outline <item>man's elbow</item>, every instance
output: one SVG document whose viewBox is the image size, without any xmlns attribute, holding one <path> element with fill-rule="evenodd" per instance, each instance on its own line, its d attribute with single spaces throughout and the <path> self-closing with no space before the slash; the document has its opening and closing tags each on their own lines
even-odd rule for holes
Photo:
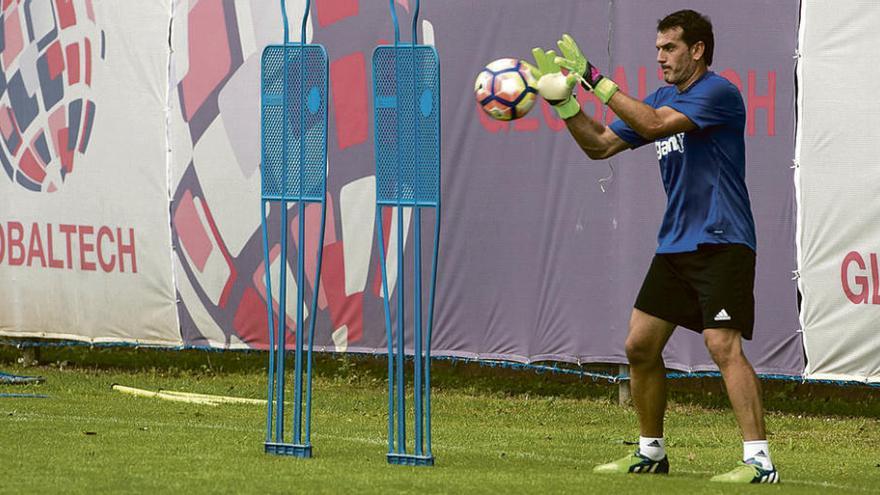
<svg viewBox="0 0 880 495">
<path fill-rule="evenodd" d="M 638 131 L 641 137 L 649 141 L 654 141 L 669 136 L 669 130 L 665 128 L 661 122 L 656 125 L 649 125 L 644 127 Z"/>
<path fill-rule="evenodd" d="M 612 154 L 609 149 L 588 149 L 584 148 L 584 151 L 589 158 L 593 160 L 602 160 L 607 158 L 611 156 Z"/>
</svg>

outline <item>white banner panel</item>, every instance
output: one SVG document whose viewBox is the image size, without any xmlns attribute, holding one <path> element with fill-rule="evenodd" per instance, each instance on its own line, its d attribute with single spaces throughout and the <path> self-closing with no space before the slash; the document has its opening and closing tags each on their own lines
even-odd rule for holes
<svg viewBox="0 0 880 495">
<path fill-rule="evenodd" d="M 175 2 L 174 27 L 172 34 L 173 59 L 170 86 L 169 132 L 172 140 L 172 204 L 171 213 L 176 281 L 181 301 L 181 334 L 188 345 L 228 348 L 251 348 L 245 341 L 265 340 L 268 336 L 260 215 L 260 89 L 262 51 L 267 44 L 282 42 L 283 30 L 280 3 L 261 0 L 182 0 Z M 290 41 L 299 41 L 306 0 L 287 0 Z M 297 288 L 294 265 L 287 267 L 287 306 L 290 318 L 296 319 Z M 280 274 L 279 247 L 276 242 L 271 250 L 273 274 Z M 312 20 L 306 26 L 307 41 L 311 38 Z M 277 279 L 272 291 L 277 306 Z M 294 245 L 289 254 L 296 263 Z M 317 226 L 318 216 L 309 222 Z"/>
<path fill-rule="evenodd" d="M 131 342 L 180 346 L 171 252 L 166 118 L 171 0 L 108 2 L 88 0 L 37 1 L 3 1 L 2 92 L 0 99 L 0 250 L 0 335 L 19 337 L 44 337 L 99 342 Z"/>
<path fill-rule="evenodd" d="M 880 40 L 880 4 L 872 0 L 836 2 L 805 0 L 802 5 L 799 76 L 800 123 L 798 157 L 800 287 L 803 295 L 802 318 L 807 359 L 806 375 L 810 378 L 880 382 L 880 221 L 880 186 L 880 101 L 876 96 L 877 82 L 880 78 L 880 56 L 877 51 Z"/>
</svg>

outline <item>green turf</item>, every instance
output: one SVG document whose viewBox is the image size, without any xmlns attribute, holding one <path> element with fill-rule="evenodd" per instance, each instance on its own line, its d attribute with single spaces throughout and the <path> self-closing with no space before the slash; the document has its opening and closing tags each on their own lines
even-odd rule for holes
<svg viewBox="0 0 880 495">
<path fill-rule="evenodd" d="M 0 493 L 416 493 L 744 493 L 866 493 L 880 489 L 880 433 L 878 392 L 860 389 L 857 399 L 838 398 L 834 392 L 808 395 L 793 385 L 771 384 L 766 392 L 772 452 L 784 483 L 778 486 L 730 487 L 708 483 L 709 476 L 732 468 L 741 454 L 740 439 L 718 383 L 690 383 L 678 388 L 669 407 L 667 437 L 672 474 L 665 477 L 593 475 L 592 466 L 623 455 L 635 447 L 624 443 L 636 439 L 636 418 L 632 409 L 617 406 L 615 386 L 553 375 L 439 364 L 435 373 L 434 449 L 437 465 L 429 469 L 386 465 L 386 393 L 383 360 L 321 357 L 314 387 L 313 443 L 316 458 L 305 460 L 264 455 L 265 408 L 248 405 L 205 406 L 134 397 L 111 391 L 113 382 L 148 389 L 169 389 L 257 398 L 265 398 L 264 356 L 260 354 L 152 353 L 119 350 L 43 352 L 43 366 L 25 367 L 14 361 L 15 352 L 0 347 L 0 371 L 46 376 L 46 384 L 31 386 L 0 386 L 0 393 L 46 393 L 50 399 L 0 399 Z"/>
</svg>

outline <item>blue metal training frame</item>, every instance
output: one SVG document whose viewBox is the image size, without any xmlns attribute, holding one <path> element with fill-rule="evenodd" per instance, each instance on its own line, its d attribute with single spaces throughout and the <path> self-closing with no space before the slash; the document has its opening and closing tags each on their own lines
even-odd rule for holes
<svg viewBox="0 0 880 495">
<path fill-rule="evenodd" d="M 430 383 L 431 339 L 435 294 L 440 227 L 440 73 L 438 53 L 433 46 L 417 44 L 417 25 L 419 13 L 419 0 L 415 2 L 412 21 L 412 43 L 400 44 L 399 26 L 394 1 L 389 0 L 391 16 L 394 28 L 394 44 L 375 47 L 372 60 L 374 95 L 375 154 L 376 164 L 376 216 L 382 271 L 382 283 L 388 353 L 388 463 L 395 464 L 429 466 L 435 464 L 431 449 L 431 390 Z M 414 454 L 407 453 L 404 357 L 405 352 L 404 255 L 404 208 L 410 208 L 414 217 L 413 322 L 413 344 Z M 382 212 L 383 206 L 396 209 L 396 332 L 392 329 Z M 422 302 L 421 214 L 423 208 L 435 209 L 435 223 L 428 311 L 424 323 Z"/>
<path fill-rule="evenodd" d="M 268 403 L 266 430 L 265 453 L 311 458 L 312 450 L 310 439 L 311 428 L 312 354 L 321 269 L 326 213 L 328 60 L 325 48 L 317 44 L 305 44 L 306 28 L 311 2 L 307 0 L 302 22 L 300 42 L 290 43 L 285 0 L 280 0 L 284 27 L 284 45 L 267 45 L 262 56 L 261 99 L 261 205 L 267 307 L 269 330 Z M 296 202 L 298 210 L 297 289 L 295 343 L 294 403 L 292 443 L 285 441 L 284 427 L 285 417 L 284 407 L 286 350 L 288 205 Z M 310 314 L 308 338 L 304 339 L 303 325 L 304 297 L 306 282 L 304 275 L 305 237 L 305 203 L 321 203 L 320 239 L 318 243 L 317 264 Z M 270 249 L 267 224 L 271 218 L 280 223 L 279 283 L 277 325 L 272 294 Z M 307 342 L 304 379 L 303 348 Z M 278 208 L 269 208 L 273 202 Z"/>
</svg>

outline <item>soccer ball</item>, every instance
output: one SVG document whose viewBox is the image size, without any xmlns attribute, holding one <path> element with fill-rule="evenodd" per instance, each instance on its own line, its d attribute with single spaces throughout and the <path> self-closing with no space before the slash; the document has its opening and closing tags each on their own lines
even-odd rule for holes
<svg viewBox="0 0 880 495">
<path fill-rule="evenodd" d="M 517 119 L 525 115 L 534 106 L 537 92 L 535 88 L 536 79 L 527 65 L 516 59 L 510 58 L 503 58 L 494 61 L 487 65 L 478 75 L 475 84 L 475 93 L 476 101 L 485 112 L 494 119 L 505 121 Z"/>
</svg>

